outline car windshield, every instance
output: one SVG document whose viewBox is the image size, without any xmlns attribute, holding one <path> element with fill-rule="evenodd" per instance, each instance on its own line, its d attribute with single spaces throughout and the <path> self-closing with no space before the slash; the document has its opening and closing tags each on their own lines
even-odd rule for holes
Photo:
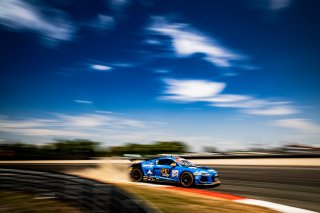
<svg viewBox="0 0 320 213">
<path fill-rule="evenodd" d="M 194 164 L 189 161 L 188 161 L 184 159 L 178 159 L 177 162 L 182 166 L 189 166 L 187 167 L 196 166 Z"/>
</svg>

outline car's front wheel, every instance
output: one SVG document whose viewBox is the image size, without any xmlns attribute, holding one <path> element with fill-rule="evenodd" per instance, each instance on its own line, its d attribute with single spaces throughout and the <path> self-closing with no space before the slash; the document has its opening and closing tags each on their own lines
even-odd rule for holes
<svg viewBox="0 0 320 213">
<path fill-rule="evenodd" d="M 143 176 L 142 172 L 140 168 L 133 168 L 131 172 L 131 175 L 130 176 L 132 181 L 137 182 L 141 182 L 143 178 Z"/>
<path fill-rule="evenodd" d="M 183 187 L 189 187 L 193 186 L 194 182 L 194 178 L 192 174 L 189 172 L 185 172 L 181 174 L 180 178 L 180 182 Z"/>
</svg>

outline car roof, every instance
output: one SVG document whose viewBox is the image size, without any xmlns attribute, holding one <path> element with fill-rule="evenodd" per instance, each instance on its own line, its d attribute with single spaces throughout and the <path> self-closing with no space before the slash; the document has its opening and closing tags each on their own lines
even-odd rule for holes
<svg viewBox="0 0 320 213">
<path fill-rule="evenodd" d="M 166 159 L 170 159 L 175 161 L 176 160 L 180 157 L 167 156 L 163 156 L 163 157 L 154 158 L 149 160 L 149 161 L 154 160 Z"/>
</svg>

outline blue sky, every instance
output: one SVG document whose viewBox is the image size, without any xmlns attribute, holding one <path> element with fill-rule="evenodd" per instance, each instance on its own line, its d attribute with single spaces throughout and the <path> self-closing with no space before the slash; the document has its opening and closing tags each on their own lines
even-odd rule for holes
<svg viewBox="0 0 320 213">
<path fill-rule="evenodd" d="M 12 140 L 33 143 L 45 143 L 58 138 L 83 138 L 100 141 L 107 145 L 117 145 L 129 142 L 146 143 L 157 140 L 178 140 L 186 142 L 194 150 L 201 150 L 201 146 L 215 146 L 222 150 L 262 146 L 271 147 L 292 143 L 319 145 L 320 127 L 319 109 L 320 29 L 318 25 L 320 18 L 318 1 L 286 0 L 203 1 L 135 0 L 68 1 L 56 0 L 42 1 L 9 0 L 0 2 L 0 68 L 1 72 L 0 141 Z"/>
</svg>

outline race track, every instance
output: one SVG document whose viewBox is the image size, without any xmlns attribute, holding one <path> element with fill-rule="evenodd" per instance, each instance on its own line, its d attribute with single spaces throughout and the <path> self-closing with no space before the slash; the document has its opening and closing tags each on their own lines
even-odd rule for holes
<svg viewBox="0 0 320 213">
<path fill-rule="evenodd" d="M 265 166 L 261 167 L 257 166 L 213 166 L 219 172 L 223 184 L 218 187 L 211 189 L 204 189 L 206 190 L 210 190 L 223 192 L 247 197 L 257 199 L 273 202 L 320 212 L 320 168 L 318 167 L 270 167 Z"/>
<path fill-rule="evenodd" d="M 219 172 L 223 184 L 215 188 L 207 188 L 202 190 L 212 190 L 246 197 L 256 199 L 297 207 L 314 211 L 320 212 L 320 167 L 311 167 L 269 166 L 239 165 L 235 166 L 231 165 L 214 165 L 216 166 L 211 166 Z M 99 167 L 102 163 L 97 162 L 79 163 L 71 162 L 43 164 L 30 163 L 26 164 L 22 162 L 8 165 L 4 164 L 0 162 L 0 167 L 10 167 L 27 168 L 39 170 L 47 170 L 63 172 L 72 170 L 77 171 L 90 167 L 99 169 Z M 125 168 L 128 165 L 124 163 L 118 163 L 117 167 Z"/>
</svg>

